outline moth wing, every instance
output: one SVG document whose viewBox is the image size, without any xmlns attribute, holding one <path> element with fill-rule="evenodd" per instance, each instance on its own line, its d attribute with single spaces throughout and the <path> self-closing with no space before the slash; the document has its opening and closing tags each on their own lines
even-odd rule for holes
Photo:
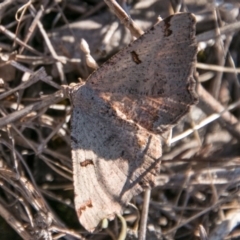
<svg viewBox="0 0 240 240">
<path fill-rule="evenodd" d="M 125 122 L 118 118 L 114 111 L 109 110 L 109 105 L 93 94 L 92 90 L 85 86 L 78 90 L 73 99 L 72 129 L 71 133 L 72 143 L 73 175 L 74 180 L 75 202 L 75 207 L 81 224 L 89 231 L 93 231 L 102 219 L 107 218 L 111 219 L 117 214 L 121 214 L 122 208 L 131 198 L 142 191 L 144 187 L 154 185 L 156 173 L 159 171 L 159 159 L 161 155 L 161 145 L 159 137 L 151 134 L 131 123 Z"/>
<path fill-rule="evenodd" d="M 181 118 L 197 100 L 195 89 L 195 82 L 193 78 L 193 72 L 197 49 L 195 38 L 195 17 L 189 13 L 180 13 L 169 17 L 159 23 L 127 47 L 116 54 L 89 77 L 86 84 L 97 92 L 106 101 L 110 101 L 115 109 L 125 118 L 131 119 L 143 127 L 155 133 L 162 133 L 167 130 Z"/>
</svg>

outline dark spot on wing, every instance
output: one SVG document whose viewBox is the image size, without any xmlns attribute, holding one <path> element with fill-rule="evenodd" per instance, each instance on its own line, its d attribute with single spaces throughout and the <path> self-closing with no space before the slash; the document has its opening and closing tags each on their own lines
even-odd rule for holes
<svg viewBox="0 0 240 240">
<path fill-rule="evenodd" d="M 80 206 L 82 207 L 79 207 L 78 211 L 77 209 L 77 214 L 80 219 L 80 217 L 81 215 L 83 211 L 84 211 L 88 208 L 92 208 L 93 207 L 91 199 L 89 199 L 89 200 L 85 202 L 85 203 Z"/>
<path fill-rule="evenodd" d="M 134 51 L 131 51 L 132 60 L 137 64 L 140 64 L 142 62 L 139 58 L 138 54 Z"/>
<path fill-rule="evenodd" d="M 78 143 L 77 139 L 73 136 L 71 135 L 70 137 L 73 142 L 77 144 Z"/>
<path fill-rule="evenodd" d="M 169 18 L 164 19 L 165 24 L 164 35 L 164 36 L 168 36 L 167 37 L 171 35 L 172 34 L 172 30 L 169 29 L 171 25 L 170 22 L 170 21 L 172 17 L 172 16 L 167 17 Z"/>
<path fill-rule="evenodd" d="M 89 165 L 94 165 L 92 160 L 90 159 L 86 159 L 86 160 L 80 163 L 81 168 L 82 167 L 85 167 Z"/>
</svg>

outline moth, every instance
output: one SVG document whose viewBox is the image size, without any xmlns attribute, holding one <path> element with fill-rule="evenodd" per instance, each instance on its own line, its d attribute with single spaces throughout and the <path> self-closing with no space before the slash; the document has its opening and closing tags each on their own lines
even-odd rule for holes
<svg viewBox="0 0 240 240">
<path fill-rule="evenodd" d="M 165 19 L 153 27 L 146 33 L 119 52 L 89 76 L 86 83 L 75 87 L 72 92 L 72 100 L 73 110 L 71 124 L 71 139 L 73 166 L 73 173 L 75 197 L 75 206 L 78 217 L 82 226 L 90 232 L 94 231 L 101 220 L 106 218 L 113 219 L 116 214 L 121 214 L 123 207 L 130 201 L 132 197 L 138 194 L 148 186 L 153 187 L 155 183 L 155 177 L 159 172 L 162 152 L 160 136 L 174 126 L 189 110 L 191 106 L 197 102 L 193 72 L 196 59 L 197 47 L 195 40 L 195 17 L 189 13 L 179 13 Z"/>
</svg>

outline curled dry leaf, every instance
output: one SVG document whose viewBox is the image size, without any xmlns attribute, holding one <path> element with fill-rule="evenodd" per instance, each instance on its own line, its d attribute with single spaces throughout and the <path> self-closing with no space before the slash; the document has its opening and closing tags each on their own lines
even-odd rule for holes
<svg viewBox="0 0 240 240">
<path fill-rule="evenodd" d="M 81 224 L 89 231 L 94 231 L 101 220 L 107 218 L 112 219 L 116 214 L 120 214 L 122 209 L 133 196 L 140 193 L 147 186 L 153 187 L 155 183 L 155 175 L 159 172 L 160 160 L 162 153 L 160 135 L 170 129 L 183 116 L 189 111 L 191 105 L 196 104 L 195 82 L 193 78 L 193 72 L 197 49 L 195 41 L 195 17 L 189 13 L 181 13 L 169 17 L 162 21 L 127 47 L 114 56 L 90 76 L 84 85 L 74 87 L 72 94 L 73 111 L 71 136 L 72 142 L 72 153 L 74 174 L 75 206 Z"/>
</svg>

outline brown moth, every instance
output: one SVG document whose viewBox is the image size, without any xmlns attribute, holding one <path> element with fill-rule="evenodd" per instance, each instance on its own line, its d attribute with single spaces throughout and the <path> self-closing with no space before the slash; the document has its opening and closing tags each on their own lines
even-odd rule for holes
<svg viewBox="0 0 240 240">
<path fill-rule="evenodd" d="M 73 110 L 71 126 L 73 168 L 74 174 L 75 208 L 81 224 L 89 231 L 93 232 L 101 220 L 105 218 L 112 219 L 117 214 L 121 214 L 123 207 L 130 201 L 132 197 L 140 193 L 147 186 L 154 187 L 155 177 L 159 172 L 160 160 L 162 153 L 160 135 L 167 131 L 175 125 L 179 119 L 189 111 L 191 105 L 196 104 L 195 82 L 193 78 L 193 72 L 197 49 L 195 38 L 195 17 L 189 13 L 180 13 L 169 17 L 159 23 L 135 41 L 115 55 L 92 74 L 83 85 L 75 87 L 72 93 Z"/>
</svg>

